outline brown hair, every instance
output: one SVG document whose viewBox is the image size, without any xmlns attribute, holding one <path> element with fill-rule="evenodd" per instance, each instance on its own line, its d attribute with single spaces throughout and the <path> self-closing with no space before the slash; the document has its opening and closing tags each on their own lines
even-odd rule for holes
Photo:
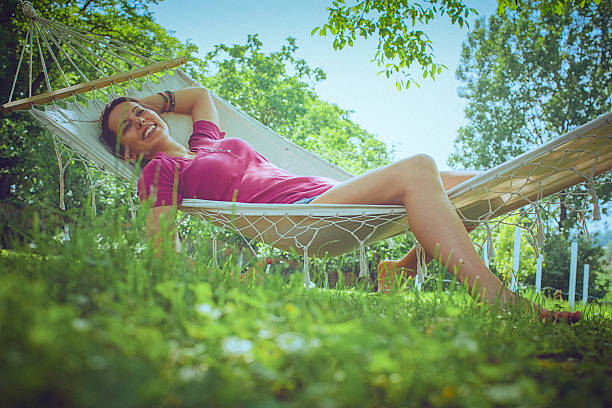
<svg viewBox="0 0 612 408">
<path fill-rule="evenodd" d="M 109 117 L 112 110 L 121 103 L 130 101 L 139 103 L 137 99 L 130 97 L 122 96 L 111 101 L 103 110 L 100 117 L 102 132 L 99 138 L 103 145 L 105 145 L 112 154 L 121 159 L 124 159 L 125 150 L 118 137 L 117 136 L 116 132 L 109 127 Z"/>
</svg>

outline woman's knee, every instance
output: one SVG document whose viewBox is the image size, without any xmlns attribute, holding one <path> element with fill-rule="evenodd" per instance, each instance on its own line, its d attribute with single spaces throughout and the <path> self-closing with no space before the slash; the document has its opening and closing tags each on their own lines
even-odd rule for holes
<svg viewBox="0 0 612 408">
<path fill-rule="evenodd" d="M 403 171 L 412 173 L 416 172 L 421 173 L 435 173 L 436 177 L 439 173 L 435 161 L 432 157 L 426 154 L 418 154 L 413 156 L 400 160 L 397 164 Z"/>
<path fill-rule="evenodd" d="M 388 167 L 390 186 L 397 190 L 400 197 L 404 196 L 407 190 L 420 185 L 428 180 L 439 179 L 439 175 L 437 167 L 432 157 L 424 154 L 419 154 L 401 160 Z"/>
<path fill-rule="evenodd" d="M 436 164 L 432 157 L 424 154 L 418 154 L 398 161 L 389 166 L 384 170 L 386 173 L 386 179 L 389 193 L 393 194 L 394 200 L 398 203 L 402 202 L 406 196 L 411 190 L 423 185 L 423 183 L 435 182 L 435 178 L 439 180 L 439 175 Z"/>
</svg>

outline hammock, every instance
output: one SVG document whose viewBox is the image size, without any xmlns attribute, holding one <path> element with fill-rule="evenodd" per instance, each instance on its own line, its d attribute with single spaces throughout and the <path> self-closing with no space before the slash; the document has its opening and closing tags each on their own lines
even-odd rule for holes
<svg viewBox="0 0 612 408">
<path fill-rule="evenodd" d="M 404 207 L 376 205 L 331 205 L 319 204 L 297 205 L 235 203 L 185 199 L 180 206 L 181 211 L 201 217 L 238 234 L 250 245 L 250 238 L 284 250 L 304 255 L 304 278 L 306 286 L 311 284 L 308 269 L 308 257 L 332 257 L 359 249 L 360 268 L 359 277 L 368 277 L 368 269 L 365 248 L 370 243 L 408 232 Z M 593 200 L 593 219 L 599 219 L 599 209 L 595 192 L 595 177 L 612 169 L 612 113 L 608 113 L 532 151 L 515 158 L 453 188 L 448 194 L 464 223 L 485 226 L 490 237 L 488 220 L 530 204 L 537 219 L 537 241 L 541 244 L 542 234 L 539 222 L 539 200 L 579 183 L 588 183 Z M 85 160 L 127 179 L 135 180 L 135 171 L 129 163 L 115 158 L 98 140 L 100 130 L 98 118 L 105 104 L 116 97 L 123 95 L 138 97 L 166 90 L 197 86 L 196 82 L 180 70 L 168 71 L 186 62 L 186 58 L 168 59 L 158 63 L 141 56 L 148 63 L 127 71 L 74 85 L 70 84 L 64 74 L 68 87 L 53 91 L 47 79 L 49 92 L 8 103 L 2 106 L 3 111 L 27 109 L 64 144 Z M 230 136 L 244 138 L 273 163 L 297 175 L 318 175 L 342 181 L 351 178 L 350 174 L 292 143 L 215 95 L 211 93 L 220 115 L 220 128 Z M 30 42 L 30 62 L 33 54 L 32 38 L 36 35 L 42 60 L 42 48 L 38 37 L 50 36 L 59 51 L 65 42 L 74 52 L 62 51 L 76 68 L 71 56 L 84 54 L 85 50 L 75 48 L 87 42 L 103 43 L 96 51 L 88 50 L 90 54 L 102 59 L 98 50 L 107 51 L 116 57 L 126 44 L 117 45 L 115 41 L 91 36 L 40 17 L 25 2 L 24 11 L 32 19 L 21 56 L 25 53 L 26 45 Z M 191 119 L 182 115 L 164 114 L 173 138 L 186 145 L 191 132 Z M 59 64 L 49 41 L 44 40 L 54 62 Z M 138 54 L 127 49 L 130 64 Z M 418 271 L 418 281 L 422 283 L 426 271 Z M 61 176 L 63 169 L 59 148 L 57 150 Z M 216 237 L 213 237 L 213 252 L 216 257 Z M 71 96 L 72 102 L 58 101 Z M 91 90 L 89 99 L 81 94 Z"/>
</svg>

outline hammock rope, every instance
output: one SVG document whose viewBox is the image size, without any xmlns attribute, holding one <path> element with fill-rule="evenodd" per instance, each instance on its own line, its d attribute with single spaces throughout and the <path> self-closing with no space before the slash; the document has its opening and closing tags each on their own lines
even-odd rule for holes
<svg viewBox="0 0 612 408">
<path fill-rule="evenodd" d="M 42 40 L 49 55 L 62 75 L 68 87 L 72 85 L 65 74 L 62 65 L 59 61 L 49 41 L 53 43 L 55 47 L 78 73 L 80 78 L 85 81 L 89 81 L 88 77 L 79 69 L 78 65 L 62 45 L 63 44 L 80 58 L 82 62 L 87 64 L 102 76 L 110 75 L 102 70 L 99 65 L 92 63 L 92 57 L 110 67 L 116 72 L 124 71 L 115 65 L 112 61 L 104 57 L 103 53 L 122 61 L 132 68 L 141 68 L 156 61 L 144 54 L 160 57 L 165 60 L 170 60 L 167 56 L 113 39 L 76 29 L 54 21 L 43 18 L 36 12 L 30 2 L 20 1 L 24 15 L 29 18 L 29 27 L 19 61 L 15 80 L 18 76 L 28 39 L 32 39 L 35 34 L 41 63 L 49 92 L 53 91 L 47 73 L 48 71 L 40 42 Z M 30 42 L 30 69 L 32 66 L 32 62 L 34 49 Z M 146 63 L 142 65 L 126 57 L 128 55 Z M 8 101 L 12 100 L 14 89 L 14 84 Z M 143 53 L 142 54 L 131 51 L 132 48 Z M 78 49 L 91 56 L 83 55 Z"/>
<path fill-rule="evenodd" d="M 235 233 L 241 237 L 253 253 L 258 253 L 251 243 L 252 239 L 289 252 L 305 256 L 304 267 L 304 282 L 309 283 L 308 260 L 309 255 L 321 258 L 337 256 L 359 248 L 359 277 L 369 277 L 368 264 L 365 247 L 370 244 L 400 233 L 407 233 L 407 224 L 404 207 L 395 206 L 318 205 L 309 204 L 289 205 L 234 203 L 213 202 L 204 200 L 184 199 L 180 208 L 184 211 L 197 216 L 206 221 L 210 221 L 224 229 Z"/>
<path fill-rule="evenodd" d="M 58 165 L 59 193 L 59 205 L 61 210 L 64 211 L 66 210 L 64 199 L 64 173 L 72 157 L 69 150 L 63 148 L 60 150 L 60 142 L 58 142 L 58 138 L 55 136 L 53 136 L 54 148 Z M 62 158 L 65 151 L 68 151 L 69 156 L 65 164 Z"/>
</svg>

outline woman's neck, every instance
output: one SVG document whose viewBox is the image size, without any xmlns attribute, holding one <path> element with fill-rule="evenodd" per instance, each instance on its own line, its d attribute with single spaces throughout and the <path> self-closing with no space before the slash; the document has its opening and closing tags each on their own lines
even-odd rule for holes
<svg viewBox="0 0 612 408">
<path fill-rule="evenodd" d="M 175 141 L 170 139 L 167 144 L 164 148 L 160 150 L 166 154 L 173 157 L 189 157 L 193 155 L 189 150 L 182 145 Z"/>
</svg>

